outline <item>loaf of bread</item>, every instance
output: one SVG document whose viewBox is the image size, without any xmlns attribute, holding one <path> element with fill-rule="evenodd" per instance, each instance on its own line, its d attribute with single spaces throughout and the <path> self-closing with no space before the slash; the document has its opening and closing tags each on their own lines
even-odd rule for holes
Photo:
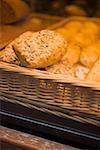
<svg viewBox="0 0 100 150">
<path fill-rule="evenodd" d="M 30 10 L 29 9 L 28 5 L 22 0 L 0 0 L 0 24 L 9 24 L 15 22 L 24 18 L 28 15 Z"/>
<path fill-rule="evenodd" d="M 46 67 L 54 64 L 60 60 L 64 54 L 67 48 L 67 43 L 64 39 L 63 37 L 62 37 L 57 33 L 53 31 L 49 30 L 41 30 L 41 31 L 33 33 L 30 34 L 32 35 L 27 35 L 27 32 L 21 35 L 14 44 L 13 47 L 14 50 L 16 54 L 20 60 L 22 66 L 24 66 L 32 68 L 44 68 Z"/>
</svg>

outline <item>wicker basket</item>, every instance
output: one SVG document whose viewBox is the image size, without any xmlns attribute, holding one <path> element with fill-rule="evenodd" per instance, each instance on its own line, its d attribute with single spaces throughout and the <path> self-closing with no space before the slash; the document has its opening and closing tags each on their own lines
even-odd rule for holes
<svg viewBox="0 0 100 150">
<path fill-rule="evenodd" d="M 4 101 L 8 101 L 25 106 L 25 107 L 34 108 L 44 112 L 51 113 L 58 116 L 65 118 L 69 118 L 79 122 L 86 123 L 98 126 L 100 126 L 100 121 L 99 123 L 100 117 L 100 84 L 98 83 L 92 83 L 81 81 L 69 79 L 70 80 L 66 79 L 66 76 L 60 75 L 51 74 L 45 71 L 42 71 L 34 69 L 30 69 L 11 64 L 3 63 L 5 62 L 0 62 L 0 99 Z M 70 19 L 65 20 L 57 25 L 50 27 L 53 29 L 59 26 L 63 25 L 67 22 L 74 19 L 74 18 Z M 79 18 L 79 20 L 83 21 L 87 20 L 84 18 Z M 100 22 L 99 20 L 92 19 L 93 21 Z"/>
</svg>

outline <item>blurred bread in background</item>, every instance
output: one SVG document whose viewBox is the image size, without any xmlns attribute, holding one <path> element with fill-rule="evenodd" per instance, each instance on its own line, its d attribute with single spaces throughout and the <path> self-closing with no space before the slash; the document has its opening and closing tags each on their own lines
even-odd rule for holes
<svg viewBox="0 0 100 150">
<path fill-rule="evenodd" d="M 28 6 L 24 1 L 20 0 L 0 0 L 0 24 L 10 24 L 16 22 L 25 18 L 29 14 L 30 10 Z"/>
</svg>

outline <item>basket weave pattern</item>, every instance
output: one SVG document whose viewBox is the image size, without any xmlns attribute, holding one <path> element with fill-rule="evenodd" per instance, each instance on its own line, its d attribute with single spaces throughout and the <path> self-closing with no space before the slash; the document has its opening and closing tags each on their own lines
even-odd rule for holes
<svg viewBox="0 0 100 150">
<path fill-rule="evenodd" d="M 99 90 L 95 90 L 89 87 L 84 87 L 75 85 L 68 83 L 64 83 L 56 82 L 52 80 L 48 79 L 41 79 L 26 75 L 20 74 L 16 72 L 11 73 L 10 71 L 6 71 L 1 69 L 0 72 L 0 99 L 6 101 L 10 101 L 10 102 L 18 104 L 23 105 L 26 107 L 38 109 L 38 110 L 50 113 L 52 113 L 61 117 L 68 118 L 70 118 L 78 121 L 92 123 L 90 124 L 100 125 L 99 121 L 100 113 L 100 92 Z"/>
</svg>

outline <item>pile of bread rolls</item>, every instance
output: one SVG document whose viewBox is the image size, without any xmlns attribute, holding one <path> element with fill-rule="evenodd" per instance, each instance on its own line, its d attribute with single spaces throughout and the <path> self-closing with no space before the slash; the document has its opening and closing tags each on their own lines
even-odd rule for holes
<svg viewBox="0 0 100 150">
<path fill-rule="evenodd" d="M 68 69 L 70 63 L 71 67 L 68 72 L 71 72 L 72 76 L 73 76 L 79 79 L 87 79 L 94 80 L 98 82 L 100 82 L 100 23 L 95 23 L 92 21 L 85 21 L 81 22 L 76 20 L 77 21 L 71 21 L 65 24 L 64 26 L 57 29 L 56 28 L 56 32 L 60 33 L 66 40 L 68 43 L 67 51 L 66 52 L 59 65 L 59 69 L 56 70 L 56 65 L 54 69 L 54 65 L 53 67 L 53 71 L 51 66 L 48 70 L 55 73 L 64 72 L 62 71 L 60 66 L 62 63 L 68 65 Z M 95 79 L 90 77 L 91 75 L 95 76 Z M 57 66 L 58 68 L 58 65 Z M 60 71 L 57 71 L 58 70 Z"/>
<path fill-rule="evenodd" d="M 36 69 L 44 68 L 47 72 L 55 74 L 61 74 L 66 75 L 66 77 L 76 78 L 80 80 L 89 80 L 92 82 L 100 82 L 100 29 L 99 25 L 95 23 L 90 21 L 82 22 L 77 21 L 73 21 L 64 25 L 64 27 L 59 28 L 54 31 L 50 30 L 42 30 L 38 32 L 34 32 L 28 31 L 24 33 L 17 38 L 8 45 L 4 50 L 0 51 L 0 60 L 5 62 L 17 64 L 25 67 L 32 68 L 38 68 Z"/>
</svg>

